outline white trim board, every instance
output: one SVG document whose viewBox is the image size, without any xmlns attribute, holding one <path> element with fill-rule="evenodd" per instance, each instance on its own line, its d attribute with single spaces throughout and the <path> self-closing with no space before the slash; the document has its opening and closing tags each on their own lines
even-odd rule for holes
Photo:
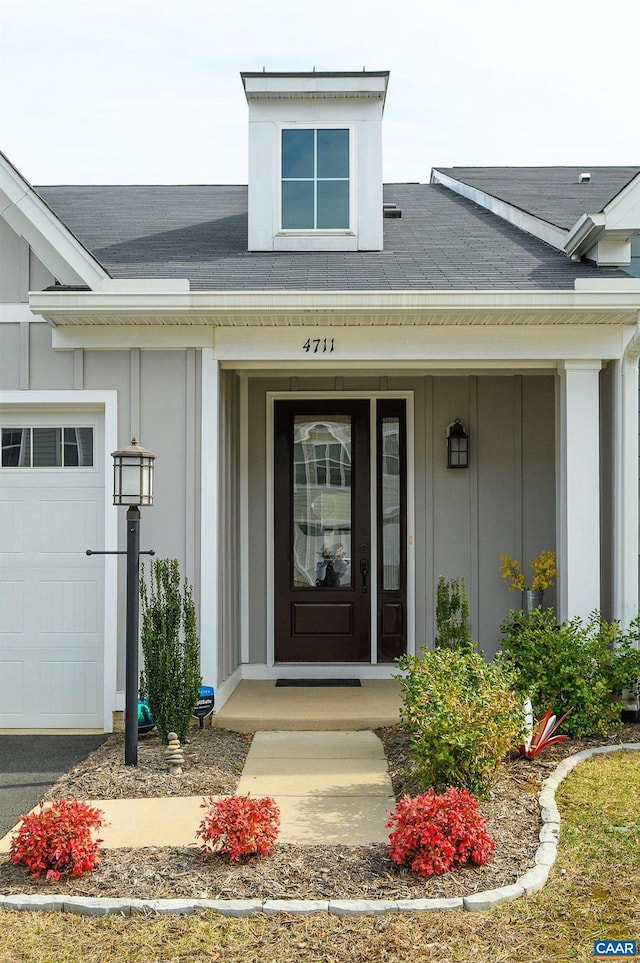
<svg viewBox="0 0 640 963">
<path fill-rule="evenodd" d="M 416 649 L 415 628 L 416 621 L 415 604 L 415 500 L 413 455 L 414 417 L 414 392 L 409 390 L 393 391 L 266 391 L 266 511 L 267 553 L 272 553 L 275 533 L 273 500 L 274 496 L 273 427 L 275 401 L 318 400 L 365 400 L 374 402 L 380 399 L 404 399 L 406 403 L 407 459 L 407 525 L 406 534 L 407 556 L 407 651 L 413 655 Z M 265 565 L 267 610 L 266 615 L 266 667 L 279 671 L 287 664 L 275 663 L 274 615 L 274 582 L 272 565 Z M 374 654 L 377 650 L 377 605 L 376 566 L 372 564 L 371 619 L 371 662 L 356 664 L 362 668 L 375 668 L 379 665 L 374 660 Z M 371 502 L 372 520 L 375 521 L 376 504 L 375 473 L 375 403 L 370 408 L 373 429 L 371 441 Z M 323 669 L 331 663 L 299 663 L 292 670 L 293 674 L 310 673 L 309 678 L 316 677 L 316 669 Z M 372 524 L 370 558 L 377 559 L 377 526 Z M 248 607 L 248 593 L 243 593 L 244 607 Z M 247 546 L 243 544 L 243 550 L 247 551 Z M 355 671 L 352 665 L 351 674 Z"/>
<path fill-rule="evenodd" d="M 19 236 L 25 239 L 43 265 L 63 284 L 85 283 L 92 287 L 97 287 L 110 275 L 93 256 L 69 230 L 5 156 L 0 153 L 0 214 Z"/>
<path fill-rule="evenodd" d="M 249 340 L 245 331 L 234 328 L 216 328 L 213 353 L 222 362 L 244 366 L 248 363 L 295 362 L 301 370 L 317 365 L 332 368 L 340 364 L 371 361 L 379 363 L 445 363 L 456 366 L 470 362 L 508 362 L 516 366 L 522 362 L 540 363 L 565 358 L 603 359 L 621 357 L 634 332 L 633 325 L 600 326 L 587 324 L 569 327 L 487 325 L 479 327 L 465 325 L 420 327 L 366 327 L 362 326 L 326 327 L 253 328 Z"/>
</svg>

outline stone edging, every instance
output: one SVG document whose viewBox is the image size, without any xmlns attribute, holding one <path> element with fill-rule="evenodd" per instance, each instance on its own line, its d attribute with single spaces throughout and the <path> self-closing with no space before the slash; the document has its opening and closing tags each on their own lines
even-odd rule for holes
<svg viewBox="0 0 640 963">
<path fill-rule="evenodd" d="M 381 900 L 258 900 L 209 900 L 167 899 L 145 900 L 130 898 L 75 897 L 53 895 L 0 895 L 0 908 L 18 911 L 62 911 L 91 916 L 146 914 L 177 914 L 184 915 L 207 910 L 231 917 L 247 916 L 255 913 L 301 915 L 324 912 L 339 916 L 375 915 L 391 912 L 413 912 L 455 910 L 478 911 L 536 892 L 544 886 L 557 855 L 557 845 L 560 828 L 560 816 L 555 800 L 555 791 L 567 775 L 579 764 L 595 755 L 624 750 L 640 750 L 640 742 L 587 749 L 568 757 L 559 763 L 552 775 L 545 780 L 538 798 L 541 811 L 542 827 L 533 867 L 511 885 L 458 898 Z"/>
</svg>

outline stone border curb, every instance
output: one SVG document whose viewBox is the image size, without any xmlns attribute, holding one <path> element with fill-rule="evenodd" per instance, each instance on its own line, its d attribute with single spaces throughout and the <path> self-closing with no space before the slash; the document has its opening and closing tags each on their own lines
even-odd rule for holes
<svg viewBox="0 0 640 963">
<path fill-rule="evenodd" d="M 640 751 L 640 743 L 626 743 L 613 746 L 600 747 L 584 750 L 564 759 L 544 782 L 538 798 L 541 811 L 542 827 L 533 867 L 511 885 L 458 898 L 379 900 L 372 899 L 334 900 L 257 899 L 213 900 L 163 899 L 147 900 L 128 898 L 78 897 L 54 895 L 0 895 L 0 908 L 18 911 L 70 912 L 91 916 L 144 914 L 148 915 L 171 914 L 187 915 L 196 912 L 209 911 L 231 917 L 249 916 L 255 913 L 301 915 L 323 912 L 342 917 L 404 912 L 447 911 L 481 911 L 538 891 L 544 886 L 557 856 L 557 846 L 560 829 L 560 817 L 555 801 L 555 791 L 567 775 L 579 764 L 595 755 L 618 751 Z"/>
</svg>

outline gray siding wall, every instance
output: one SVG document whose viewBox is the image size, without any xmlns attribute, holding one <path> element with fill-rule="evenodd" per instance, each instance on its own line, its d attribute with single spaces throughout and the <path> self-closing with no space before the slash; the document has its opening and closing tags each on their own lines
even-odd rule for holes
<svg viewBox="0 0 640 963">
<path fill-rule="evenodd" d="M 137 349 L 118 351 L 52 351 L 51 331 L 47 323 L 0 324 L 0 387 L 6 389 L 83 390 L 116 390 L 118 394 L 118 443 L 125 446 L 135 434 L 143 445 L 157 453 L 154 507 L 142 510 L 141 531 L 141 549 L 154 549 L 159 557 L 177 558 L 183 573 L 194 586 L 194 597 L 199 607 L 200 497 L 200 351 L 195 349 L 164 351 Z M 118 612 L 118 689 L 124 689 L 125 610 L 122 605 Z M 119 510 L 118 545 L 103 547 L 126 549 L 125 511 Z M 118 569 L 119 598 L 126 598 L 126 571 L 123 560 Z M 106 482 L 110 484 L 111 475 L 107 471 Z"/>
<path fill-rule="evenodd" d="M 266 391 L 273 390 L 353 391 L 360 390 L 414 391 L 414 441 L 416 594 L 416 645 L 432 645 L 435 631 L 434 598 L 438 576 L 465 578 L 471 611 L 471 632 L 489 656 L 499 648 L 500 625 L 510 607 L 520 608 L 520 597 L 509 592 L 499 576 L 499 556 L 504 552 L 523 560 L 528 573 L 528 561 L 544 549 L 555 549 L 555 376 L 416 376 L 280 379 L 251 378 L 249 382 L 249 502 L 251 545 L 249 589 L 250 601 L 250 661 L 259 663 L 266 659 L 266 617 L 267 607 L 264 560 L 270 556 L 266 528 Z M 462 419 L 471 438 L 471 467 L 467 472 L 446 469 L 446 427 L 456 416 Z M 555 604 L 555 591 L 549 590 L 544 603 Z"/>
<path fill-rule="evenodd" d="M 0 303 L 15 303 L 28 301 L 28 290 L 41 290 L 55 282 L 53 277 L 31 251 L 26 241 L 17 235 L 4 219 L 0 217 Z"/>
<path fill-rule="evenodd" d="M 416 644 L 432 644 L 434 633 L 434 591 L 438 576 L 465 577 L 471 608 L 471 632 L 488 654 L 497 650 L 500 624 L 510 607 L 519 608 L 519 596 L 510 594 L 498 575 L 499 555 L 506 551 L 525 563 L 546 548 L 555 548 L 555 375 L 422 375 L 414 373 L 373 376 L 366 374 L 308 378 L 258 374 L 247 379 L 248 456 L 249 597 L 248 626 L 250 662 L 266 661 L 266 565 L 271 553 L 267 544 L 266 465 L 266 391 L 413 391 L 414 403 Z M 199 601 L 201 592 L 216 588 L 199 584 L 201 436 L 200 407 L 200 350 L 52 351 L 49 325 L 25 322 L 0 324 L 0 386 L 7 389 L 115 389 L 118 393 L 118 442 L 126 445 L 133 435 L 157 453 L 155 506 L 142 512 L 142 543 L 160 556 L 177 558 Z M 221 454 L 220 527 L 220 679 L 228 677 L 240 661 L 240 438 L 239 378 L 234 372 L 221 373 L 220 424 Z M 602 432 L 603 509 L 603 613 L 610 611 L 611 553 L 610 534 L 611 454 L 607 445 L 612 433 Z M 471 437 L 471 469 L 457 472 L 446 470 L 445 427 L 456 417 L 461 417 Z M 610 368 L 602 372 L 602 423 L 610 425 L 612 388 Z M 118 688 L 124 685 L 124 609 L 119 615 Z M 119 548 L 125 548 L 124 516 L 119 521 Z M 544 596 L 547 604 L 556 604 L 553 588 Z M 121 566 L 119 589 L 123 599 L 125 572 Z"/>
</svg>

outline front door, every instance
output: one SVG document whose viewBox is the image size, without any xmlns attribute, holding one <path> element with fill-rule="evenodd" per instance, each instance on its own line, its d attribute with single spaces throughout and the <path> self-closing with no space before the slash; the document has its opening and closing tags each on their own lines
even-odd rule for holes
<svg viewBox="0 0 640 963">
<path fill-rule="evenodd" d="M 275 657 L 278 662 L 368 662 L 371 658 L 371 588 L 370 403 L 358 400 L 302 401 L 276 401 L 274 417 L 275 458 L 275 517 L 274 574 L 275 604 Z"/>
</svg>

